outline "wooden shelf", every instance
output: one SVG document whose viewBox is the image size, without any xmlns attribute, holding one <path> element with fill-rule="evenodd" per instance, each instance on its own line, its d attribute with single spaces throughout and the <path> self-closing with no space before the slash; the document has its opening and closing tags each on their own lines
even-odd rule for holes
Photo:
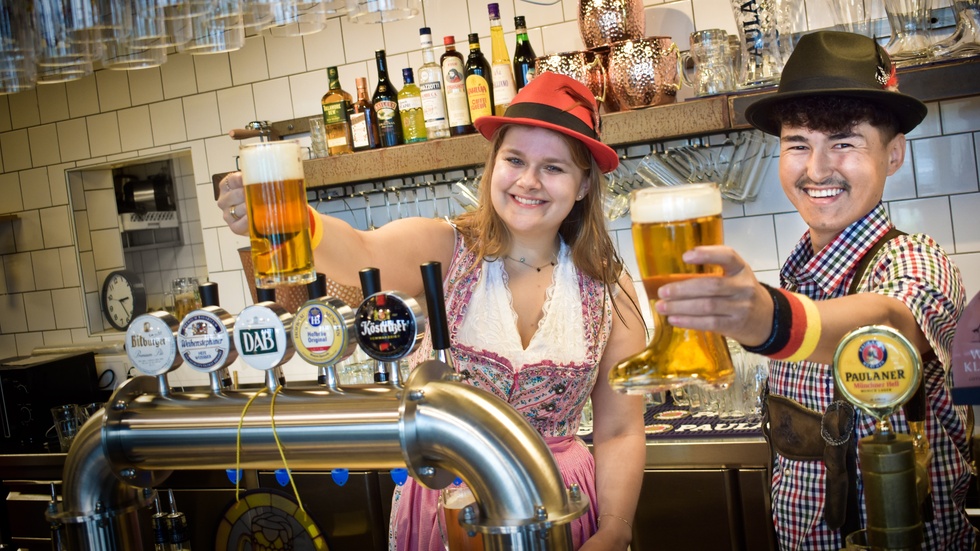
<svg viewBox="0 0 980 551">
<path fill-rule="evenodd" d="M 480 134 L 469 135 L 305 161 L 304 170 L 308 187 L 312 189 L 474 167 L 484 163 L 488 154 L 488 143 Z M 748 128 L 744 116 L 745 108 L 758 99 L 774 92 L 775 87 L 697 99 L 656 107 L 603 115 L 603 141 L 613 147 L 670 140 Z M 924 101 L 934 101 L 980 94 L 980 57 L 934 63 L 898 70 L 901 90 Z M 307 118 L 273 123 L 282 135 L 308 131 Z"/>
</svg>

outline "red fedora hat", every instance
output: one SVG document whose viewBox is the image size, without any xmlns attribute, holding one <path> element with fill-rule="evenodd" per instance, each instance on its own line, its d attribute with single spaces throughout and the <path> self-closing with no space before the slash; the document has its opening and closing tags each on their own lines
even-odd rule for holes
<svg viewBox="0 0 980 551">
<path fill-rule="evenodd" d="M 614 150 L 599 140 L 598 125 L 599 121 L 598 108 L 592 93 L 585 85 L 567 76 L 551 72 L 544 72 L 539 74 L 517 94 L 502 116 L 482 116 L 473 123 L 485 138 L 491 139 L 497 129 L 506 124 L 516 124 L 540 127 L 559 132 L 579 140 L 590 150 L 602 172 L 610 172 L 618 166 L 618 156 Z"/>
</svg>

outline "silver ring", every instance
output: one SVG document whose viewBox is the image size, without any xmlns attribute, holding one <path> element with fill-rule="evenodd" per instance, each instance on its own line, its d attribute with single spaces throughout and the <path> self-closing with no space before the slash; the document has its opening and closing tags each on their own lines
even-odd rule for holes
<svg viewBox="0 0 980 551">
<path fill-rule="evenodd" d="M 236 206 L 238 205 L 234 205 L 229 209 L 229 213 L 233 220 L 237 221 L 240 217 L 241 216 L 236 213 Z"/>
</svg>

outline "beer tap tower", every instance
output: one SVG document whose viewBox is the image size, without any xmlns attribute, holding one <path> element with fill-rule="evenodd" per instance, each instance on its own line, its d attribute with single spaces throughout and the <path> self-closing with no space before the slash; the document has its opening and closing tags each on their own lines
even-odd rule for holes
<svg viewBox="0 0 980 551">
<path fill-rule="evenodd" d="M 419 365 L 401 386 L 395 380 L 367 385 L 284 386 L 271 374 L 291 353 L 297 327 L 308 322 L 313 308 L 305 310 L 303 324 L 270 301 L 248 307 L 235 319 L 214 304 L 194 311 L 180 321 L 162 311 L 136 317 L 126 335 L 127 355 L 144 375 L 126 381 L 80 430 L 66 459 L 63 476 L 63 500 L 52 507 L 47 519 L 64 530 L 67 548 L 73 551 L 109 551 L 139 549 L 143 545 L 137 511 L 152 504 L 156 492 L 143 490 L 162 484 L 173 470 L 277 469 L 288 459 L 290 469 L 389 469 L 405 467 L 424 486 L 440 490 L 460 475 L 473 490 L 476 501 L 462 520 L 467 530 L 483 533 L 485 549 L 572 550 L 571 521 L 587 511 L 589 501 L 576 487 L 566 488 L 552 454 L 541 436 L 516 410 L 488 392 L 457 382 L 447 364 L 432 359 Z M 415 349 L 426 326 L 416 301 L 397 292 L 375 292 L 358 309 L 364 339 L 387 362 Z M 266 372 L 266 387 L 258 392 L 226 388 L 217 373 L 237 357 Z M 210 375 L 209 390 L 172 392 L 166 376 L 182 364 Z M 350 314 L 341 312 L 337 317 L 344 330 L 351 330 Z M 342 338 L 331 351 L 339 357 L 350 348 Z M 402 355 L 393 356 L 392 345 L 402 343 Z"/>
<path fill-rule="evenodd" d="M 884 326 L 866 326 L 848 333 L 839 344 L 834 357 L 834 378 L 837 389 L 843 398 L 877 420 L 875 433 L 860 440 L 858 446 L 867 516 L 866 529 L 847 535 L 848 549 L 854 544 L 860 549 L 889 550 L 920 550 L 923 542 L 922 504 L 927 503 L 929 484 L 928 463 L 930 455 L 922 431 L 922 416 L 918 414 L 924 404 L 923 399 L 913 400 L 916 394 L 921 393 L 922 363 L 918 352 L 908 339 L 894 329 Z M 889 416 L 911 399 L 913 407 L 906 410 L 912 435 L 894 432 Z"/>
</svg>

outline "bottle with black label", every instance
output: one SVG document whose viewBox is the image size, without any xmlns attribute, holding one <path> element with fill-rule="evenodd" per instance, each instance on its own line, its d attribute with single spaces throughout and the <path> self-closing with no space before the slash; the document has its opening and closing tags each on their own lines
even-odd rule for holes
<svg viewBox="0 0 980 551">
<path fill-rule="evenodd" d="M 536 56 L 530 43 L 526 29 L 525 16 L 515 16 L 516 41 L 515 52 L 513 60 L 515 83 L 517 91 L 523 88 L 534 76 L 534 61 Z"/>
<path fill-rule="evenodd" d="M 493 110 L 494 104 L 491 67 L 481 50 L 480 46 L 479 35 L 471 32 L 468 36 L 469 46 L 469 54 L 465 69 L 467 93 L 470 117 L 473 122 L 480 117 L 494 114 Z"/>
<path fill-rule="evenodd" d="M 463 56 L 455 48 L 455 37 L 450 35 L 443 38 L 445 51 L 440 58 L 440 62 L 445 90 L 446 103 L 450 134 L 456 136 L 475 132 L 470 115 L 466 89 L 465 74 L 465 62 Z"/>
<path fill-rule="evenodd" d="M 367 86 L 367 79 L 359 76 L 356 80 L 357 94 L 357 101 L 351 104 L 350 117 L 353 147 L 353 151 L 361 151 L 380 147 L 380 139 L 376 115 L 373 109 L 373 105 L 368 97 Z"/>
<path fill-rule="evenodd" d="M 379 81 L 372 97 L 373 108 L 377 118 L 381 147 L 389 147 L 401 144 L 403 140 L 398 102 L 398 91 L 391 82 L 388 76 L 385 50 L 377 50 L 376 58 Z"/>
</svg>

